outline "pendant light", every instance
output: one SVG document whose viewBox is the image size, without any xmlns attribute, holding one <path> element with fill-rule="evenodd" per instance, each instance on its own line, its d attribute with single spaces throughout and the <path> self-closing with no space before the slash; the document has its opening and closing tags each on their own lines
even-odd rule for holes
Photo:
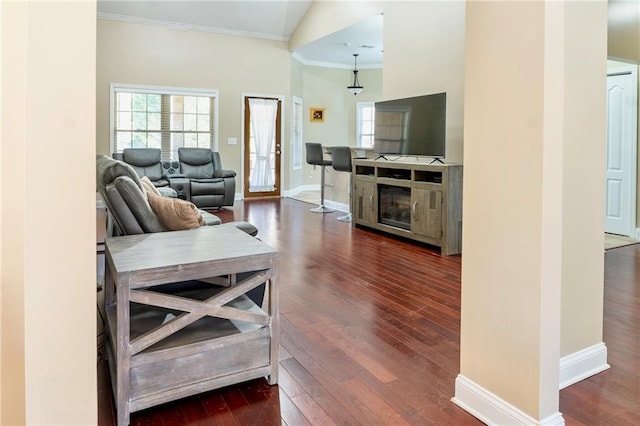
<svg viewBox="0 0 640 426">
<path fill-rule="evenodd" d="M 363 86 L 361 86 L 358 80 L 357 60 L 358 54 L 356 53 L 357 54 L 353 54 L 354 58 L 354 71 L 353 69 L 354 79 L 353 84 L 347 87 L 347 88 L 353 95 L 357 95 L 358 94 L 363 90 Z"/>
</svg>

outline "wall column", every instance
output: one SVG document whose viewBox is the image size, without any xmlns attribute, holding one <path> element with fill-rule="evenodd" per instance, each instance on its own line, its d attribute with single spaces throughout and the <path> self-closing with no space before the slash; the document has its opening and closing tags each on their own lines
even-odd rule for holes
<svg viewBox="0 0 640 426">
<path fill-rule="evenodd" d="M 0 3 L 0 33 L 2 37 L 0 94 L 1 110 L 0 139 L 0 352 L 1 368 L 0 389 L 0 425 L 85 425 L 97 423 L 96 326 L 95 184 L 96 34 L 96 0 L 70 2 L 4 1 Z"/>
<path fill-rule="evenodd" d="M 523 2 L 467 1 L 466 14 L 464 120 L 464 180 L 461 341 L 461 372 L 457 379 L 454 402 L 489 424 L 564 424 L 559 405 L 560 361 L 564 355 L 602 344 L 603 201 L 605 121 L 606 29 L 606 2 L 549 2 L 537 0 Z M 573 330 L 565 325 L 578 322 L 582 325 Z M 583 303 L 600 309 L 581 309 Z"/>
</svg>

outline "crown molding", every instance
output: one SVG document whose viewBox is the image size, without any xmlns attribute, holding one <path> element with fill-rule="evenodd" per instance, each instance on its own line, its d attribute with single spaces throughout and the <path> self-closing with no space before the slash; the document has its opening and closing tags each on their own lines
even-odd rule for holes
<svg viewBox="0 0 640 426">
<path fill-rule="evenodd" d="M 159 26 L 178 31 L 193 31 L 222 34 L 234 36 L 255 38 L 262 39 L 285 42 L 289 41 L 289 37 L 277 36 L 277 35 L 245 31 L 234 30 L 223 28 L 192 24 L 179 23 L 168 21 L 108 13 L 98 12 L 96 17 L 99 19 L 123 22 L 129 23 Z"/>
<path fill-rule="evenodd" d="M 354 68 L 350 65 L 339 63 L 308 60 L 301 55 L 297 52 L 292 52 L 292 58 L 304 65 L 328 68 L 346 69 L 351 70 Z M 368 64 L 364 65 L 358 64 L 358 70 L 367 69 L 382 69 L 384 64 Z"/>
</svg>

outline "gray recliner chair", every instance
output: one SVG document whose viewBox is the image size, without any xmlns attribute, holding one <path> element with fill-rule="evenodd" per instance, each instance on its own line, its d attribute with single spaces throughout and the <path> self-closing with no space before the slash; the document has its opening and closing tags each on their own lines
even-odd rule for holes
<svg viewBox="0 0 640 426">
<path fill-rule="evenodd" d="M 107 207 L 108 215 L 108 236 L 129 235 L 146 233 L 162 232 L 167 231 L 153 211 L 142 188 L 139 176 L 129 164 L 103 155 L 97 155 L 97 187 Z M 256 227 L 247 222 L 239 221 L 221 225 L 221 220 L 216 216 L 205 211 L 200 211 L 206 225 L 234 226 L 253 236 L 257 235 L 258 231 Z"/>
<path fill-rule="evenodd" d="M 161 150 L 156 148 L 127 148 L 120 152 L 113 153 L 112 156 L 115 160 L 123 161 L 131 166 L 140 178 L 146 175 L 163 196 L 177 197 L 176 191 L 170 188 L 169 183 L 164 170 L 161 159 Z"/>
<path fill-rule="evenodd" d="M 235 195 L 235 171 L 223 169 L 220 158 L 219 153 L 206 148 L 178 148 L 178 158 L 180 166 L 180 173 L 189 179 L 190 185 L 189 196 L 189 200 L 200 208 L 219 208 L 223 206 L 233 206 Z"/>
</svg>

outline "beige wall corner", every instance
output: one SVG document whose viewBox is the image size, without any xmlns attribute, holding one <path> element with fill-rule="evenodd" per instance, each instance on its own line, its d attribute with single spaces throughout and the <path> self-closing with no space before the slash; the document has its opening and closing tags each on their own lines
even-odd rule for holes
<svg viewBox="0 0 640 426">
<path fill-rule="evenodd" d="M 2 268 L 2 424 L 95 424 L 97 420 L 96 346 L 91 344 L 96 338 L 95 227 L 95 57 L 96 1 L 76 2 L 2 2 L 2 9 L 2 157 L 1 262 Z"/>
</svg>

